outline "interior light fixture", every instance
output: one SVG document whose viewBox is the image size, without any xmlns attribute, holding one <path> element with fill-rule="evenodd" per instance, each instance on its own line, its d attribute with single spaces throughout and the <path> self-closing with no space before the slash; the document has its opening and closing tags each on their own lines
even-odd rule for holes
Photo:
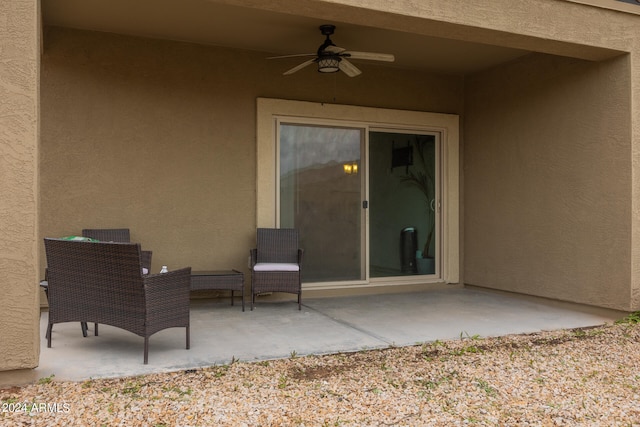
<svg viewBox="0 0 640 427">
<path fill-rule="evenodd" d="M 318 62 L 318 71 L 324 73 L 333 73 L 339 71 L 339 64 L 341 60 L 340 56 L 333 55 L 324 56 L 319 58 L 317 64 Z"/>
<path fill-rule="evenodd" d="M 346 163 L 343 165 L 344 173 L 348 175 L 352 175 L 358 174 L 358 164 L 355 162 L 351 163 Z"/>
</svg>

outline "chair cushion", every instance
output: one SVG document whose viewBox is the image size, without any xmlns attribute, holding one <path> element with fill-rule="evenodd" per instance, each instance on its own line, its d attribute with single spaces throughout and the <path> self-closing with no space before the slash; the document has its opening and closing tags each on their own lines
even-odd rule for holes
<svg viewBox="0 0 640 427">
<path fill-rule="evenodd" d="M 290 271 L 292 272 L 301 270 L 298 264 L 290 263 L 257 263 L 253 268 L 254 271 Z"/>
<path fill-rule="evenodd" d="M 66 236 L 59 238 L 62 240 L 77 241 L 94 242 L 98 242 L 98 240 L 92 238 L 81 236 L 77 236 L 73 235 L 71 236 Z"/>
</svg>

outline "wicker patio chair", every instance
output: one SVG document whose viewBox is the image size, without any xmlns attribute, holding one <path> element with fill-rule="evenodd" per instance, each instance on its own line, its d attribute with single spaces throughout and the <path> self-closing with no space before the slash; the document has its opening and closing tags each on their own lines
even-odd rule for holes
<svg viewBox="0 0 640 427">
<path fill-rule="evenodd" d="M 130 230 L 126 228 L 121 229 L 82 229 L 82 236 L 105 242 L 117 242 L 130 243 Z M 142 267 L 147 269 L 147 272 L 151 272 L 152 251 L 142 251 Z"/>
<path fill-rule="evenodd" d="M 82 229 L 82 236 L 94 239 L 103 242 L 115 242 L 130 243 L 130 229 L 126 228 L 112 228 L 108 229 Z M 152 251 L 141 251 L 142 263 L 142 268 L 146 269 L 146 273 L 151 272 Z M 98 323 L 94 323 L 94 335 L 98 337 Z M 86 338 L 88 328 L 85 321 L 83 329 L 83 334 Z"/>
<path fill-rule="evenodd" d="M 297 229 L 281 229 L 257 228 L 257 235 L 256 248 L 250 250 L 252 275 L 251 284 L 252 299 L 251 310 L 253 310 L 256 295 L 268 292 L 281 292 L 297 294 L 298 309 L 301 310 L 301 273 L 303 250 L 299 246 L 299 233 Z"/>
<path fill-rule="evenodd" d="M 86 321 L 114 326 L 136 334 L 144 338 L 144 363 L 148 364 L 149 337 L 158 331 L 173 327 L 186 327 L 186 349 L 190 348 L 189 302 L 191 268 L 185 268 L 161 274 L 142 275 L 141 266 L 141 252 L 139 244 L 129 243 L 71 241 L 46 238 L 45 243 L 48 271 L 49 316 L 47 333 L 48 347 L 51 347 L 53 324 L 65 322 Z"/>
</svg>

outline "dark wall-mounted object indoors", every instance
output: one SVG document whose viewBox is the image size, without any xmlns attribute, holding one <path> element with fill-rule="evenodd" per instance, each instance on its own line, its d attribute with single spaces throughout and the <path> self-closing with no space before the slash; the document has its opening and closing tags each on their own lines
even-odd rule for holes
<svg viewBox="0 0 640 427">
<path fill-rule="evenodd" d="M 397 148 L 392 148 L 392 169 L 398 167 L 405 167 L 413 165 L 413 148 L 410 144 L 409 146 Z"/>
</svg>

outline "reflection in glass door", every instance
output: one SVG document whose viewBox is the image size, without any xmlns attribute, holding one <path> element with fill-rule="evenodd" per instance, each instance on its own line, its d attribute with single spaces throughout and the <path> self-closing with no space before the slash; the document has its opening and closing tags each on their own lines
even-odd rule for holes
<svg viewBox="0 0 640 427">
<path fill-rule="evenodd" d="M 438 134 L 424 134 L 373 131 L 369 133 L 369 232 L 370 278 L 414 275 L 432 275 L 438 273 L 439 247 L 439 225 L 438 206 L 439 195 L 437 182 L 438 172 L 437 156 L 438 152 Z"/>
<path fill-rule="evenodd" d="M 299 228 L 301 238 L 301 246 L 305 249 L 303 275 L 303 282 L 319 282 L 365 280 L 365 259 L 363 254 L 364 228 L 362 203 L 364 182 L 361 159 L 364 143 L 364 130 L 357 128 L 334 127 L 289 123 L 279 123 L 279 225 L 283 228 Z"/>
</svg>

